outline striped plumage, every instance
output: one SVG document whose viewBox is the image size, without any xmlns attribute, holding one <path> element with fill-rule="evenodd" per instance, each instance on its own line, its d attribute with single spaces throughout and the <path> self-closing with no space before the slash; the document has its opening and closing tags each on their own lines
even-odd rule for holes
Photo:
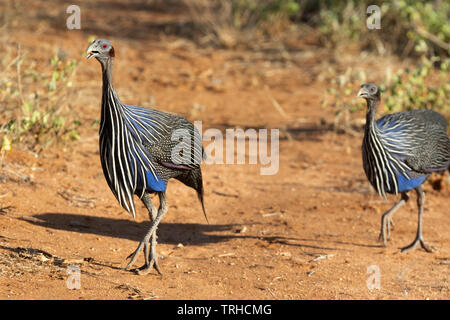
<svg viewBox="0 0 450 320">
<path fill-rule="evenodd" d="M 385 228 L 387 227 L 388 237 L 391 220 L 390 216 L 409 199 L 407 192 L 414 189 L 418 192 L 419 216 L 419 224 L 416 240 L 409 246 L 405 247 L 403 251 L 411 249 L 419 243 L 428 251 L 421 234 L 421 219 L 423 207 L 423 192 L 421 186 L 432 172 L 446 170 L 450 164 L 450 140 L 446 132 L 447 122 L 443 116 L 433 110 L 414 110 L 385 115 L 376 121 L 375 117 L 380 100 L 380 92 L 374 84 L 363 84 L 357 96 L 367 99 L 367 111 L 365 132 L 362 146 L 363 166 L 367 177 L 374 188 L 381 196 L 386 197 L 386 193 L 395 194 L 401 193 L 402 197 L 400 201 L 383 215 L 380 237 L 385 244 Z"/>
<path fill-rule="evenodd" d="M 369 180 L 377 192 L 384 197 L 386 193 L 397 194 L 401 192 L 410 190 L 416 186 L 422 184 L 431 172 L 445 170 L 449 164 L 449 153 L 448 138 L 446 134 L 446 121 L 440 114 L 431 110 L 414 110 L 387 115 L 376 121 L 370 121 L 366 127 L 363 142 L 363 162 L 365 171 Z"/>
<path fill-rule="evenodd" d="M 181 148 L 186 141 L 172 141 L 172 134 L 177 130 L 185 130 L 193 136 L 199 136 L 192 124 L 182 117 L 152 109 L 132 106 L 122 104 L 113 90 L 108 89 L 103 92 L 101 121 L 100 126 L 100 153 L 102 166 L 107 182 L 120 204 L 135 217 L 135 210 L 133 200 L 133 194 L 138 195 L 140 199 L 147 191 L 165 191 L 168 179 L 173 178 L 182 178 L 185 170 L 194 170 L 201 178 L 200 164 L 202 157 L 202 148 L 200 138 L 190 139 L 194 142 L 192 150 L 194 157 L 191 162 L 183 163 L 172 163 L 171 152 L 177 146 Z"/>
<path fill-rule="evenodd" d="M 101 63 L 103 78 L 100 130 L 99 134 L 100 156 L 103 171 L 108 184 L 121 206 L 136 217 L 133 195 L 137 195 L 146 206 L 153 224 L 135 252 L 127 268 L 131 266 L 140 250 L 144 247 L 146 264 L 140 273 L 145 273 L 153 266 L 160 272 L 157 262 L 156 248 L 156 229 L 159 222 L 167 210 L 165 195 L 168 179 L 176 178 L 188 186 L 195 189 L 201 202 L 203 211 L 206 217 L 203 200 L 203 188 L 200 164 L 203 157 L 203 151 L 201 137 L 194 125 L 182 117 L 148 108 L 126 105 L 121 102 L 112 84 L 112 73 L 114 53 L 114 49 L 108 40 L 97 39 L 87 48 L 88 58 L 95 57 Z M 160 207 L 157 213 L 148 194 L 157 193 L 160 199 Z M 151 253 L 147 252 L 150 245 Z"/>
</svg>

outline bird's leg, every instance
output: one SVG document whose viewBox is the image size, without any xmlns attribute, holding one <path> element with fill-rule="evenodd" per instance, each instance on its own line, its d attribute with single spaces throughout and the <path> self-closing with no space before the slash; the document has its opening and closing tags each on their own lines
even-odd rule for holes
<svg viewBox="0 0 450 320">
<path fill-rule="evenodd" d="M 401 249 L 402 252 L 407 252 L 416 248 L 420 244 L 423 249 L 428 252 L 432 252 L 432 250 L 425 242 L 422 235 L 422 219 L 425 196 L 423 191 L 421 187 L 420 186 L 416 188 L 417 196 L 418 196 L 417 200 L 418 208 L 418 225 L 416 237 L 414 241 L 409 245 Z"/>
<path fill-rule="evenodd" d="M 142 201 L 147 209 L 148 210 L 150 223 L 151 223 L 155 220 L 157 211 L 148 193 L 144 193 L 144 196 L 142 197 Z M 149 254 L 148 250 L 149 248 L 149 244 L 148 242 L 144 244 L 144 250 L 145 264 L 149 264 Z M 132 263 L 131 262 L 127 265 L 126 269 L 128 269 L 131 267 Z M 134 252 L 130 254 L 127 258 L 128 259 L 135 254 L 135 250 Z M 151 237 L 152 238 L 152 240 L 155 235 L 154 233 Z"/>
<path fill-rule="evenodd" d="M 148 250 L 149 243 L 146 244 L 144 248 L 145 260 L 145 265 L 137 270 L 137 273 L 141 275 L 146 274 L 150 271 L 153 266 L 159 274 L 163 274 L 162 273 L 159 267 L 158 260 L 158 255 L 156 251 L 157 237 L 156 230 L 157 232 L 157 227 L 156 227 L 150 239 L 151 243 L 150 244 L 150 253 Z M 160 202 L 160 206 L 159 210 L 165 210 L 164 215 L 167 210 L 167 206 L 165 197 L 165 193 L 163 194 L 159 194 Z M 154 221 L 158 215 L 158 212 L 152 203 L 151 212 L 149 209 L 149 216 L 152 222 Z M 150 196 L 148 199 L 151 202 Z M 147 201 L 146 199 L 143 200 Z"/>
<path fill-rule="evenodd" d="M 163 217 L 167 211 L 168 207 L 167 206 L 165 192 L 158 193 L 160 201 L 160 206 L 158 211 L 156 215 L 153 220 L 150 228 L 137 248 L 128 258 L 132 257 L 131 260 L 128 264 L 126 268 L 128 270 L 136 259 L 139 252 L 145 247 L 145 265 L 136 271 L 140 274 L 145 274 L 150 271 L 151 267 L 155 267 L 156 270 L 161 274 L 157 261 L 156 246 L 156 231 L 159 224 Z M 150 243 L 150 253 L 151 259 L 149 262 L 149 256 L 148 247 Z M 153 210 L 152 211 L 151 215 L 153 216 Z"/>
<path fill-rule="evenodd" d="M 382 241 L 384 246 L 386 246 L 386 239 L 390 241 L 390 231 L 391 227 L 394 227 L 394 224 L 391 215 L 401 207 L 408 201 L 409 197 L 405 191 L 401 195 L 401 199 L 390 209 L 383 214 L 381 220 L 381 229 L 378 241 Z M 386 236 L 386 230 L 387 232 L 387 239 Z"/>
<path fill-rule="evenodd" d="M 149 215 L 149 219 L 151 223 L 156 219 L 157 214 L 157 210 L 152 201 L 148 193 L 145 193 L 142 199 L 142 200 L 148 211 Z M 149 259 L 149 243 L 146 243 L 144 247 L 145 266 L 150 264 Z M 156 233 L 156 229 L 155 231 L 151 237 L 151 239 L 150 239 L 152 243 L 156 243 L 157 236 Z M 155 268 L 160 274 L 159 269 L 157 264 L 155 264 Z"/>
</svg>

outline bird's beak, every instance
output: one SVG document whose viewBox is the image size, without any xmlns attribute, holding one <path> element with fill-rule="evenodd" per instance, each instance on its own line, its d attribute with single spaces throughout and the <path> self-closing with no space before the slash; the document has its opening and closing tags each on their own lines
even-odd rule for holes
<svg viewBox="0 0 450 320">
<path fill-rule="evenodd" d="M 368 90 L 364 88 L 362 88 L 358 91 L 357 96 L 358 97 L 360 97 L 364 98 L 368 96 L 369 94 Z"/>
<path fill-rule="evenodd" d="M 96 47 L 94 43 L 90 45 L 86 51 L 87 56 L 85 57 L 88 59 L 92 58 L 93 57 L 94 57 L 100 53 L 96 50 L 95 46 Z"/>
</svg>

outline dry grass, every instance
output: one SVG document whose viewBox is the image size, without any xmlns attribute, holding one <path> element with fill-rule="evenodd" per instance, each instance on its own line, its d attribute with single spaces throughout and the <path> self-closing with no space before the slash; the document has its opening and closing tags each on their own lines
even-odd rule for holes
<svg viewBox="0 0 450 320">
<path fill-rule="evenodd" d="M 253 2 L 251 1 L 227 0 L 219 1 L 197 0 L 182 0 L 183 4 L 188 8 L 197 32 L 194 33 L 194 40 L 201 45 L 210 45 L 227 48 L 233 48 L 239 45 L 249 45 L 253 42 L 260 41 L 267 37 L 274 38 L 279 35 L 281 36 L 292 24 L 289 20 L 289 15 L 282 9 L 274 9 L 272 13 L 267 13 L 268 9 L 276 3 L 281 1 L 266 0 Z"/>
<path fill-rule="evenodd" d="M 15 9 L 13 4 L 4 8 L 0 19 L 3 23 L 0 27 L 0 103 L 2 107 L 0 111 L 0 141 L 16 144 L 20 144 L 22 148 L 38 152 L 57 142 L 65 140 L 79 138 L 76 129 L 78 123 L 72 113 L 70 102 L 74 94 L 72 81 L 76 71 L 77 61 L 67 59 L 65 53 L 60 51 L 43 63 L 32 58 L 29 49 L 16 40 L 12 31 L 17 23 L 22 17 L 19 11 Z M 5 147 L 3 142 L 0 148 Z"/>
</svg>

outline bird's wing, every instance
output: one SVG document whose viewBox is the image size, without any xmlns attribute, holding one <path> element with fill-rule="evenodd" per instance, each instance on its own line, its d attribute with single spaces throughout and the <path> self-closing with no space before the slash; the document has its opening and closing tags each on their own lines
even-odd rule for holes
<svg viewBox="0 0 450 320">
<path fill-rule="evenodd" d="M 399 156 L 407 166 L 417 173 L 426 174 L 435 171 L 446 170 L 450 163 L 450 140 L 446 133 L 447 122 L 443 116 L 436 112 L 431 110 L 412 110 L 414 111 L 403 112 L 386 115 L 377 121 L 377 125 L 385 140 L 389 141 L 392 150 L 397 150 Z"/>
<path fill-rule="evenodd" d="M 126 106 L 127 125 L 137 141 L 141 143 L 149 154 L 152 160 L 166 167 L 176 169 L 187 170 L 200 167 L 203 154 L 201 136 L 195 126 L 184 118 L 179 116 L 148 108 L 130 106 Z"/>
<path fill-rule="evenodd" d="M 446 170 L 450 165 L 450 140 L 446 133 L 442 131 L 438 131 L 431 134 L 430 131 L 422 141 L 421 148 L 411 156 L 405 159 L 405 162 L 415 171 L 421 173 L 429 173 Z"/>
</svg>

